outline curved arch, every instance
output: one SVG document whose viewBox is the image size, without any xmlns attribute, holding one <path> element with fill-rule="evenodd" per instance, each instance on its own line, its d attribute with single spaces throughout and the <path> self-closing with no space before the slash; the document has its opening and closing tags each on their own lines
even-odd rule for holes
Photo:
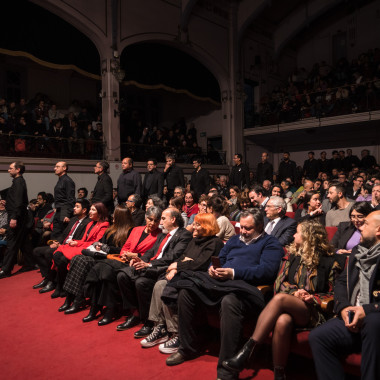
<svg viewBox="0 0 380 380">
<path fill-rule="evenodd" d="M 192 11 L 198 0 L 183 0 L 182 3 L 182 10 L 180 22 L 180 26 L 182 30 L 186 30 L 189 22 Z"/>
<path fill-rule="evenodd" d="M 52 0 L 29 0 L 42 8 L 47 10 L 66 21 L 77 29 L 90 39 L 94 44 L 99 54 L 100 59 L 102 59 L 102 52 L 106 47 L 105 36 L 107 39 L 107 31 L 101 33 L 101 29 L 96 27 L 94 23 L 90 24 L 85 16 L 78 11 L 68 6 L 63 2 L 59 2 Z"/>
<path fill-rule="evenodd" d="M 175 48 L 189 55 L 197 60 L 208 69 L 218 82 L 221 91 L 225 90 L 229 91 L 230 87 L 229 83 L 227 70 L 224 68 L 210 55 L 201 46 L 194 44 L 190 46 L 181 43 L 176 40 L 177 36 L 163 33 L 144 33 L 132 36 L 125 39 L 120 45 L 120 51 L 123 51 L 126 47 L 137 43 L 150 42 L 165 44 Z"/>
</svg>

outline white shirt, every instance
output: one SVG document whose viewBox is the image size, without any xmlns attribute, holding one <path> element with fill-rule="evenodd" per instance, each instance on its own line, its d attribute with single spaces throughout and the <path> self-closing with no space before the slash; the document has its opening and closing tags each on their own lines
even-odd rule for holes
<svg viewBox="0 0 380 380">
<path fill-rule="evenodd" d="M 266 233 L 270 234 L 272 233 L 276 225 L 281 219 L 281 217 L 279 217 L 273 220 L 269 221 L 265 229 L 265 231 Z M 271 232 L 269 233 L 268 232 L 268 230 L 271 228 Z M 270 227 L 271 225 L 272 227 Z"/>
<path fill-rule="evenodd" d="M 156 259 L 160 259 L 162 256 L 165 249 L 167 245 L 178 229 L 178 227 L 168 233 L 169 236 L 160 253 L 157 257 Z"/>
</svg>

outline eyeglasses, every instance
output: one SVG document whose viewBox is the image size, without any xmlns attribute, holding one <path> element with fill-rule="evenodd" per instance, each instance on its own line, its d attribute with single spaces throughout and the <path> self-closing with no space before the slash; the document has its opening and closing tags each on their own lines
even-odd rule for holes
<svg viewBox="0 0 380 380">
<path fill-rule="evenodd" d="M 133 203 L 135 201 L 131 200 L 127 200 L 126 202 L 130 202 Z"/>
</svg>

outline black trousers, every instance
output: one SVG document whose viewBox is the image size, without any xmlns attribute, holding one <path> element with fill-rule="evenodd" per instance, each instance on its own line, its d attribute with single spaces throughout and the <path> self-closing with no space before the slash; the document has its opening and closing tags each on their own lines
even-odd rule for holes
<svg viewBox="0 0 380 380">
<path fill-rule="evenodd" d="M 9 273 L 13 270 L 14 266 L 17 262 L 17 256 L 20 249 L 23 254 L 24 260 L 24 266 L 33 266 L 34 262 L 32 252 L 32 247 L 27 228 L 26 227 L 26 220 L 27 216 L 25 215 L 24 219 L 20 218 L 17 222 L 17 228 L 8 228 L 6 233 L 7 247 L 3 260 L 2 271 Z"/>
<path fill-rule="evenodd" d="M 53 260 L 57 269 L 57 286 L 58 288 L 63 290 L 63 287 L 68 271 L 67 267 L 70 261 L 70 260 L 65 257 L 62 252 L 57 251 L 53 256 Z"/>
<path fill-rule="evenodd" d="M 51 238 L 54 240 L 58 239 L 62 234 L 67 224 L 68 223 L 64 223 L 62 219 L 61 221 L 61 210 L 57 210 L 55 214 L 52 222 L 53 224 L 53 229 L 51 234 Z"/>
<path fill-rule="evenodd" d="M 220 319 L 221 323 L 220 328 L 221 337 L 219 358 L 217 368 L 217 378 L 226 379 L 238 379 L 238 374 L 229 371 L 222 366 L 223 360 L 229 359 L 234 356 L 241 347 L 241 341 L 244 318 L 256 318 L 262 308 L 246 302 L 233 293 L 224 296 L 221 301 L 220 308 Z M 179 352 L 184 356 L 189 358 L 199 355 L 199 331 L 197 328 L 196 317 L 202 309 L 207 309 L 203 302 L 193 292 L 183 289 L 179 291 L 178 306 L 179 334 L 180 345 Z M 204 317 L 207 314 L 203 312 Z"/>
<path fill-rule="evenodd" d="M 341 358 L 356 352 L 362 352 L 361 367 L 361 378 L 365 380 L 376 380 L 380 379 L 380 341 L 379 337 L 380 333 L 380 313 L 376 312 L 367 315 L 364 319 L 360 332 L 356 333 L 352 333 L 346 328 L 343 320 L 339 318 L 332 319 L 310 332 L 309 341 L 312 350 L 318 378 L 322 380 L 337 380 L 344 379 L 345 375 L 341 363 Z"/>
<path fill-rule="evenodd" d="M 48 246 L 44 246 L 46 247 L 37 247 L 33 250 L 33 254 L 34 258 L 40 269 L 42 277 L 47 278 L 52 281 L 51 266 L 52 266 L 53 252 L 56 250 Z"/>
<path fill-rule="evenodd" d="M 124 309 L 139 309 L 140 320 L 147 321 L 149 314 L 149 310 L 154 286 L 156 282 L 156 279 L 148 278 L 141 274 L 132 267 L 127 267 L 120 270 L 117 275 L 117 279 L 120 291 L 122 296 Z"/>
</svg>

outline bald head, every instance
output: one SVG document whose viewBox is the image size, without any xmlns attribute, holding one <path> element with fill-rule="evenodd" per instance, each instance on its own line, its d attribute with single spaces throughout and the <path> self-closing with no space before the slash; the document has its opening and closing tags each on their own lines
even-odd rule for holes
<svg viewBox="0 0 380 380">
<path fill-rule="evenodd" d="M 360 244 L 368 249 L 372 247 L 380 242 L 380 211 L 374 211 L 367 216 L 364 221 L 363 225 L 359 228 L 361 233 Z"/>
</svg>

